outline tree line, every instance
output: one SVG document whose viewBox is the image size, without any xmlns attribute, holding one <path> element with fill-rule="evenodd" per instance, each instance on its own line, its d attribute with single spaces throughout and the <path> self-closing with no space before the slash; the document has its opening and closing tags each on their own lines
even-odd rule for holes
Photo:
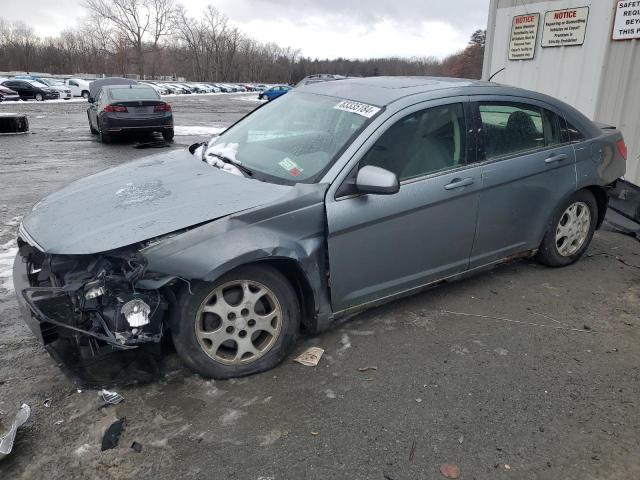
<svg viewBox="0 0 640 480">
<path fill-rule="evenodd" d="M 195 81 L 293 83 L 310 74 L 323 73 L 366 76 L 389 75 L 428 75 L 479 78 L 481 74 L 485 34 L 483 30 L 475 31 L 466 48 L 441 60 L 433 57 L 416 58 L 316 59 L 304 57 L 298 49 L 258 41 L 231 25 L 228 19 L 219 9 L 209 4 L 197 18 L 189 16 L 184 7 L 173 0 L 83 0 L 87 14 L 76 26 L 65 29 L 56 37 L 40 37 L 34 28 L 23 22 L 9 22 L 0 17 L 0 71 L 27 71 L 57 74 L 101 74 L 121 76 L 135 74 L 141 78 L 182 77 Z"/>
</svg>

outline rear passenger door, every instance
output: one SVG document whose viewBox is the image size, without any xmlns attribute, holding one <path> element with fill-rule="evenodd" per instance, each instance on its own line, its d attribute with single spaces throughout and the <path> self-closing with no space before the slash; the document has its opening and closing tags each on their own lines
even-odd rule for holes
<svg viewBox="0 0 640 480">
<path fill-rule="evenodd" d="M 482 189 L 480 193 L 477 234 L 470 260 L 470 268 L 497 262 L 511 255 L 538 248 L 546 230 L 548 222 L 558 203 L 576 189 L 575 153 L 569 139 L 565 138 L 566 130 L 563 117 L 553 107 L 530 99 L 511 97 L 507 100 L 497 97 L 473 97 L 478 139 L 478 159 L 482 166 Z"/>
</svg>

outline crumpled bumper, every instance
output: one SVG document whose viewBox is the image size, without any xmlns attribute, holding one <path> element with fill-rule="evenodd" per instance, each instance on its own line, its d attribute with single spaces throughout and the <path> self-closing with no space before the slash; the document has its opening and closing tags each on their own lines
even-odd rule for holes
<svg viewBox="0 0 640 480">
<path fill-rule="evenodd" d="M 64 299 L 59 288 L 46 288 L 40 289 L 31 287 L 27 273 L 27 264 L 19 253 L 14 260 L 13 271 L 13 281 L 21 315 L 28 326 L 62 370 L 79 388 L 103 388 L 155 381 L 161 374 L 160 367 L 162 355 L 162 347 L 160 343 L 148 344 L 132 347 L 124 347 L 113 342 L 105 335 L 98 335 L 64 324 L 65 316 L 71 318 L 73 314 L 72 305 Z M 49 306 L 50 310 L 43 312 L 39 302 Z"/>
</svg>

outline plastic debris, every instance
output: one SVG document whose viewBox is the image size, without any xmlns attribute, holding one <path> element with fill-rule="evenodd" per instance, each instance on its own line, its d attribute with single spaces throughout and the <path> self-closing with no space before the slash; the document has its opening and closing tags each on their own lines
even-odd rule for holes
<svg viewBox="0 0 640 480">
<path fill-rule="evenodd" d="M 49 408 L 50 407 L 52 402 L 51 399 L 48 398 L 44 400 L 43 404 L 45 408 Z"/>
<path fill-rule="evenodd" d="M 312 431 L 310 432 L 312 436 L 319 436 L 320 434 L 321 433 L 316 431 Z"/>
<path fill-rule="evenodd" d="M 460 469 L 457 465 L 453 464 L 445 464 L 440 465 L 440 473 L 445 477 L 451 479 L 458 479 L 461 473 Z"/>
<path fill-rule="evenodd" d="M 18 411 L 12 424 L 8 431 L 4 432 L 0 432 L 0 460 L 11 453 L 18 428 L 22 426 L 29 418 L 31 411 L 30 406 L 23 403 L 19 411 Z"/>
<path fill-rule="evenodd" d="M 104 389 L 99 392 L 100 397 L 105 403 L 115 405 L 120 403 L 125 399 L 120 394 L 114 391 L 109 391 Z"/>
<path fill-rule="evenodd" d="M 132 449 L 137 453 L 141 453 L 143 446 L 139 442 L 135 441 L 134 441 L 131 446 L 131 450 Z"/>
<path fill-rule="evenodd" d="M 101 449 L 102 451 L 109 450 L 115 448 L 118 444 L 120 437 L 124 427 L 125 418 L 117 420 L 110 425 L 107 429 L 103 437 L 102 442 Z"/>
<path fill-rule="evenodd" d="M 324 352 L 324 349 L 317 347 L 311 347 L 304 352 L 293 360 L 299 363 L 306 366 L 317 366 Z"/>
</svg>

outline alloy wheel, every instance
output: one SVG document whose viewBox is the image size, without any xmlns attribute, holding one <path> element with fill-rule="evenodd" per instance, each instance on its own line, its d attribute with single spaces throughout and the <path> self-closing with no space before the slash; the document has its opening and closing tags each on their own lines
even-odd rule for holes
<svg viewBox="0 0 640 480">
<path fill-rule="evenodd" d="M 572 256 L 581 248 L 588 237 L 591 225 L 591 213 L 587 204 L 583 202 L 575 202 L 568 206 L 560 218 L 556 230 L 556 247 L 559 254 L 565 257 Z"/>
<path fill-rule="evenodd" d="M 242 365 L 254 362 L 271 350 L 281 333 L 283 324 L 282 308 L 275 294 L 263 284 L 255 281 L 235 280 L 218 286 L 202 302 L 197 312 L 195 320 L 195 331 L 198 342 L 205 353 L 215 361 L 228 365 Z"/>
</svg>

